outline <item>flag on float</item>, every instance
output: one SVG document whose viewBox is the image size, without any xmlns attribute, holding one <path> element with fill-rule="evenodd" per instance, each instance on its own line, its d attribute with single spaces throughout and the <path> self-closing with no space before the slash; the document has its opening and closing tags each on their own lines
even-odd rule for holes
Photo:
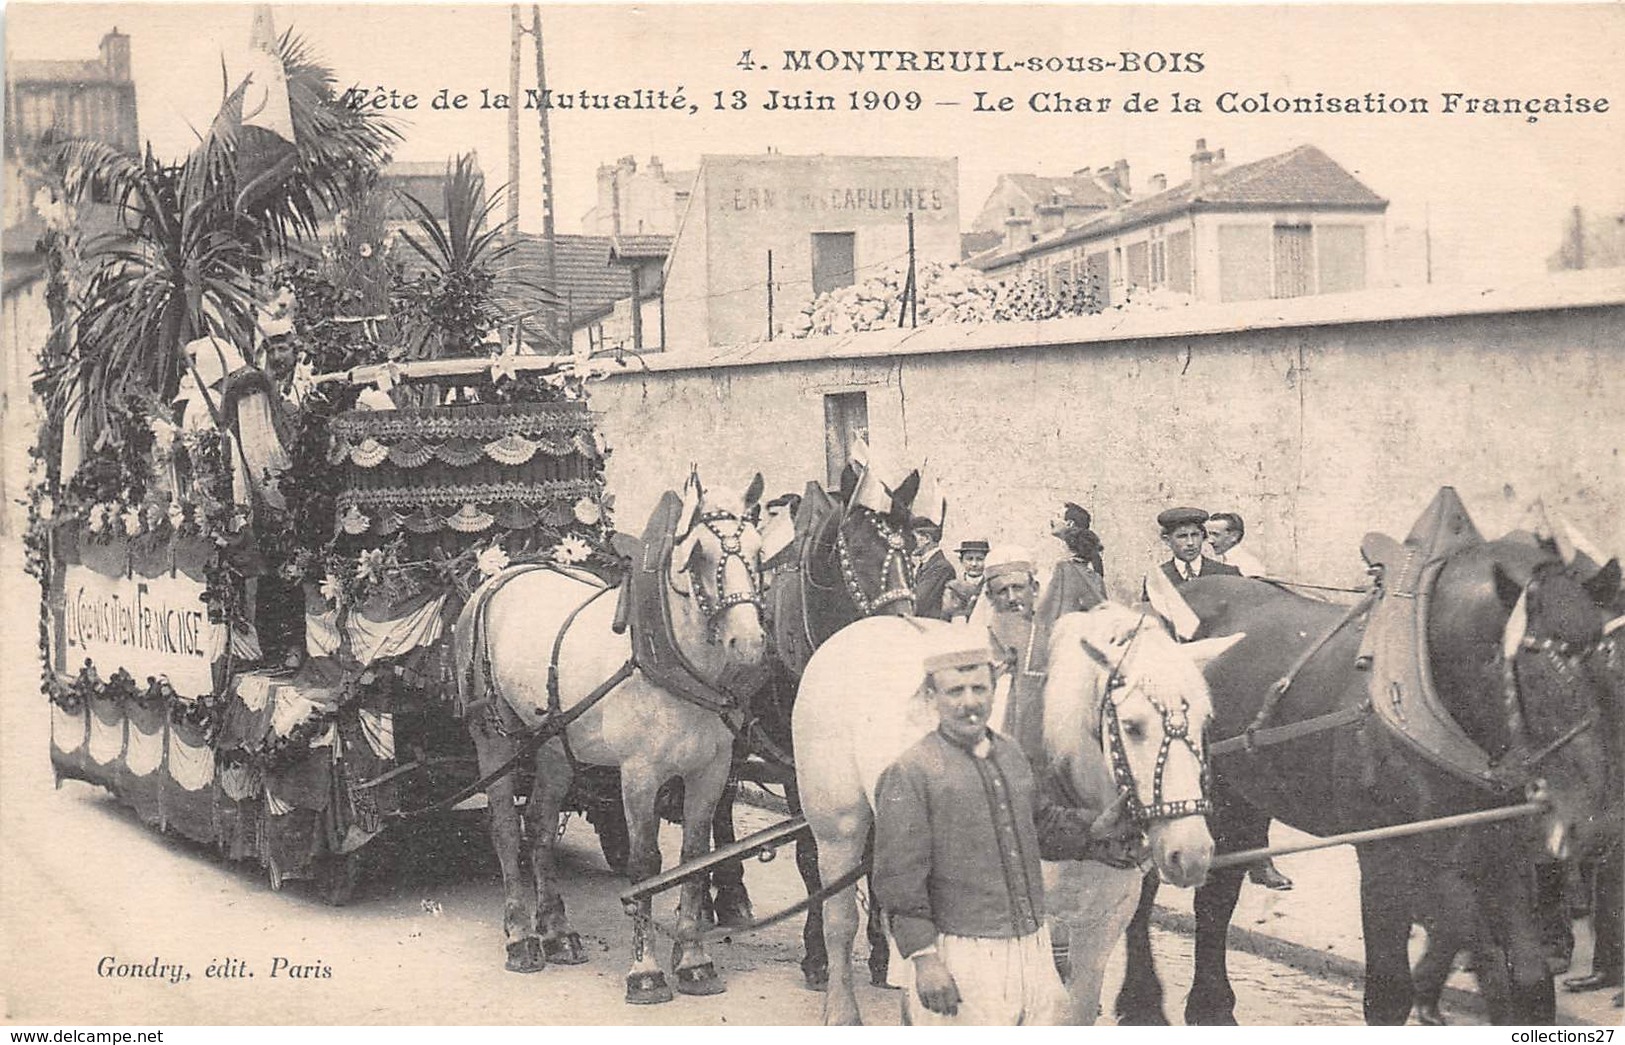
<svg viewBox="0 0 1625 1045">
<path fill-rule="evenodd" d="M 238 183 L 240 187 L 236 203 L 239 209 L 290 172 L 299 160 L 293 123 L 286 72 L 279 55 L 271 8 L 267 5 L 255 5 L 248 50 L 238 91 L 241 95 L 241 114 L 238 138 Z"/>
</svg>

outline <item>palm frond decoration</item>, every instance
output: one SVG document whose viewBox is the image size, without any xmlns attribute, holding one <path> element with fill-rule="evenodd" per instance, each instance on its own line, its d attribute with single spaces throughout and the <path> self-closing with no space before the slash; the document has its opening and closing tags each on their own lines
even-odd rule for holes
<svg viewBox="0 0 1625 1045">
<path fill-rule="evenodd" d="M 484 177 L 469 154 L 448 162 L 443 188 L 444 221 L 422 200 L 404 192 L 398 194 L 412 216 L 413 228 L 401 231 L 401 238 L 424 263 L 424 271 L 414 283 L 415 322 L 409 323 L 408 354 L 418 358 L 480 354 L 486 335 L 494 328 L 520 320 L 525 312 L 512 304 L 517 301 L 555 304 L 558 297 L 530 277 L 519 253 L 520 241 L 504 234 L 509 230 L 492 218 L 503 198 L 503 186 L 487 195 Z"/>
<path fill-rule="evenodd" d="M 77 410 L 91 444 L 111 421 L 119 400 L 137 392 L 173 397 L 182 374 L 182 346 L 199 336 L 216 335 L 244 346 L 251 344 L 258 278 L 300 238 L 314 234 L 319 219 L 339 206 L 352 186 L 370 177 L 385 162 L 399 132 L 385 121 L 342 104 L 333 73 L 315 58 L 308 44 L 289 30 L 275 46 L 285 74 L 295 142 L 255 140 L 261 129 L 242 127 L 246 83 L 226 83 L 218 112 L 190 154 L 176 162 L 122 153 L 102 142 L 76 140 L 53 145 L 48 159 L 70 202 L 100 201 L 115 207 L 120 231 L 82 245 L 81 252 L 87 274 L 64 340 L 72 346 L 41 377 L 56 417 Z"/>
</svg>

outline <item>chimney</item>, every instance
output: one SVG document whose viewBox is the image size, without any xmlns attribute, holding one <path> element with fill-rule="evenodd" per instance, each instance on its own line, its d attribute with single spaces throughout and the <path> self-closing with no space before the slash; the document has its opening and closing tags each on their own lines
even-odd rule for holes
<svg viewBox="0 0 1625 1045">
<path fill-rule="evenodd" d="M 628 155 L 620 158 L 617 162 L 617 168 L 628 173 L 635 173 L 637 169 L 637 164 L 634 156 Z"/>
<path fill-rule="evenodd" d="M 116 81 L 128 82 L 131 78 L 131 63 L 130 36 L 120 33 L 116 26 L 100 41 L 100 52 L 103 64 L 110 78 Z"/>
<path fill-rule="evenodd" d="M 1037 234 L 1042 235 L 1054 231 L 1062 226 L 1065 209 L 1064 205 L 1053 196 L 1049 202 L 1037 206 L 1035 210 L 1037 217 Z"/>
<path fill-rule="evenodd" d="M 663 180 L 664 175 L 662 162 L 658 156 L 651 155 L 647 168 L 648 173 L 657 180 Z"/>
<path fill-rule="evenodd" d="M 1117 189 L 1116 176 L 1116 172 L 1112 167 L 1102 166 L 1095 173 L 1095 177 L 1097 181 L 1111 189 Z"/>
<path fill-rule="evenodd" d="M 1031 236 L 1028 230 L 1031 223 L 1030 218 L 1013 214 L 1005 219 L 1006 232 L 1005 241 L 1005 248 L 1012 251 L 1021 249 L 1031 244 Z"/>
<path fill-rule="evenodd" d="M 1118 159 L 1112 167 L 1115 186 L 1124 196 L 1132 196 L 1130 181 L 1130 171 L 1128 161 L 1124 159 Z"/>
<path fill-rule="evenodd" d="M 1165 173 L 1157 173 L 1152 176 L 1150 180 L 1150 191 L 1153 195 L 1162 193 L 1167 190 L 1167 178 Z"/>
<path fill-rule="evenodd" d="M 1073 171 L 1071 175 L 1075 178 L 1090 178 L 1092 171 L 1088 166 L 1084 166 Z"/>
<path fill-rule="evenodd" d="M 1205 139 L 1197 139 L 1195 146 L 1196 151 L 1190 157 L 1192 166 L 1191 183 L 1192 192 L 1199 192 L 1204 186 L 1211 174 L 1214 155 L 1207 150 Z"/>
</svg>

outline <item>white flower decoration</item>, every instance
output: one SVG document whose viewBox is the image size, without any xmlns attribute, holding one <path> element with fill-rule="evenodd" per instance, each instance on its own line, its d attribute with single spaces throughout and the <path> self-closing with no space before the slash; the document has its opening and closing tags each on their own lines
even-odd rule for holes
<svg viewBox="0 0 1625 1045">
<path fill-rule="evenodd" d="M 359 254 L 363 259 L 370 258 L 374 252 L 372 245 L 364 241 L 359 248 Z"/>
<path fill-rule="evenodd" d="M 139 508 L 132 506 L 123 512 L 121 518 L 125 533 L 131 537 L 139 536 L 143 529 L 142 517 Z"/>
<path fill-rule="evenodd" d="M 480 552 L 476 561 L 482 575 L 491 576 L 506 568 L 509 564 L 509 557 L 503 548 L 498 544 L 493 544 Z"/>
<path fill-rule="evenodd" d="M 319 589 L 322 596 L 331 604 L 337 604 L 342 594 L 342 584 L 336 576 L 330 573 L 324 577 Z"/>
<path fill-rule="evenodd" d="M 552 554 L 555 561 L 560 563 L 571 564 L 585 561 L 591 554 L 591 546 L 578 535 L 571 535 L 564 538 L 553 550 Z"/>
<path fill-rule="evenodd" d="M 357 564 L 357 579 L 363 581 L 374 579 L 382 579 L 385 566 L 385 560 L 384 551 L 377 549 L 364 550 L 358 555 Z"/>
<path fill-rule="evenodd" d="M 88 530 L 94 534 L 100 534 L 106 527 L 111 513 L 109 505 L 100 503 L 93 506 L 89 514 L 88 523 Z"/>
<path fill-rule="evenodd" d="M 185 516 L 185 512 L 184 508 L 178 500 L 171 500 L 168 506 L 167 513 L 167 517 L 172 527 L 178 529 L 182 525 Z"/>
<path fill-rule="evenodd" d="M 38 503 L 38 513 L 41 520 L 48 521 L 52 520 L 54 516 L 54 499 L 48 494 L 41 497 Z"/>
<path fill-rule="evenodd" d="M 602 519 L 602 512 L 600 506 L 589 497 L 581 497 L 573 506 L 574 517 L 584 525 L 595 525 Z"/>
<path fill-rule="evenodd" d="M 166 419 L 159 417 L 153 417 L 150 423 L 150 428 L 154 438 L 154 451 L 161 458 L 167 458 L 172 454 L 176 438 L 179 432 L 178 427 Z"/>
</svg>

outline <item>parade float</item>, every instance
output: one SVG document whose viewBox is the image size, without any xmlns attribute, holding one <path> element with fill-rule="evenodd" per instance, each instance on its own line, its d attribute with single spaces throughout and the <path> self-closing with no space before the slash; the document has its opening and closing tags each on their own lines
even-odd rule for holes
<svg viewBox="0 0 1625 1045">
<path fill-rule="evenodd" d="M 595 363 L 560 354 L 533 320 L 547 293 L 517 274 L 473 162 L 448 163 L 442 208 L 406 199 L 410 219 L 390 222 L 376 175 L 395 135 L 386 125 L 336 104 L 332 77 L 288 34 L 275 47 L 292 108 L 274 135 L 243 119 L 245 84 L 229 95 L 204 140 L 181 162 L 123 155 L 93 142 L 58 143 L 43 161 L 55 179 L 43 198 L 52 328 L 36 389 L 44 411 L 29 498 L 28 569 L 42 584 L 38 632 L 55 776 L 104 786 L 151 825 L 264 866 L 274 887 L 291 878 L 315 878 L 330 901 L 350 895 L 368 842 L 471 775 L 471 743 L 451 711 L 447 640 L 458 610 L 481 578 L 514 561 L 553 561 L 613 571 L 604 459 L 584 390 Z M 584 780 L 577 809 L 615 810 L 614 781 Z M 119 231 L 93 240 L 80 234 L 87 210 L 100 207 Z M 531 304 L 531 324 L 513 305 Z"/>
</svg>

